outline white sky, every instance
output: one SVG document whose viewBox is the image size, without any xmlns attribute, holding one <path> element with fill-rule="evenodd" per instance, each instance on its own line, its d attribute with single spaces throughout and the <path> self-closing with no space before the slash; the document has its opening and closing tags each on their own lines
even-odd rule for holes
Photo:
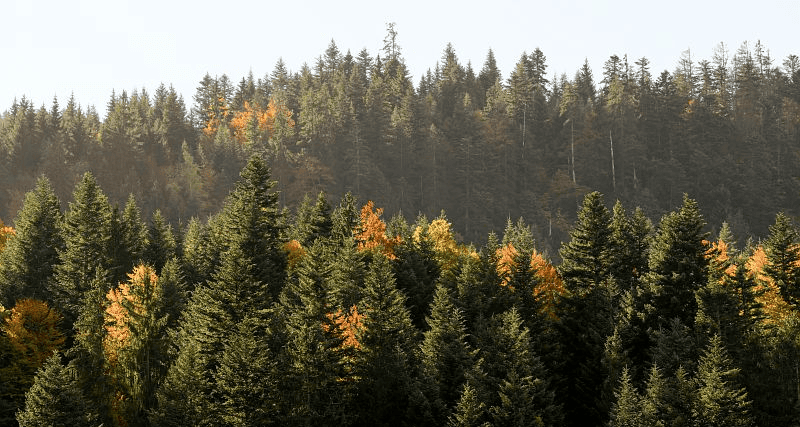
<svg viewBox="0 0 800 427">
<path fill-rule="evenodd" d="M 522 53 L 539 47 L 547 58 L 549 75 L 566 73 L 570 79 L 587 58 L 597 81 L 601 79 L 602 65 L 611 54 L 627 55 L 631 63 L 645 55 L 650 61 L 654 76 L 666 69 L 673 71 L 682 51 L 690 48 L 695 59 L 711 59 L 714 47 L 724 41 L 732 56 L 744 40 L 752 46 L 759 39 L 779 66 L 788 54 L 800 54 L 800 0 L 725 1 L 673 0 L 668 2 L 565 0 L 420 1 L 414 0 L 391 2 L 336 0 L 235 1 L 111 0 L 7 0 L 0 4 L 0 112 L 9 109 L 15 99 L 24 95 L 36 105 L 49 105 L 56 94 L 63 109 L 71 92 L 83 107 L 92 104 L 103 117 L 112 89 L 118 91 L 146 88 L 151 96 L 160 83 L 172 84 L 190 107 L 197 84 L 207 71 L 212 75 L 226 74 L 236 83 L 251 70 L 257 78 L 271 72 L 280 56 L 292 72 L 324 53 L 332 38 L 343 53 L 349 49 L 354 56 L 365 47 L 374 58 L 380 51 L 388 22 L 395 22 L 399 44 L 415 85 L 427 68 L 432 70 L 450 41 L 461 63 L 470 62 L 478 73 L 491 47 L 505 80 Z"/>
</svg>

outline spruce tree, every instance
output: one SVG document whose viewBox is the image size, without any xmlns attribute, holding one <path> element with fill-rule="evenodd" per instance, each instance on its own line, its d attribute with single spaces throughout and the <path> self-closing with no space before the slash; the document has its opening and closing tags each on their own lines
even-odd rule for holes
<svg viewBox="0 0 800 427">
<path fill-rule="evenodd" d="M 26 394 L 25 405 L 24 409 L 17 413 L 17 420 L 20 426 L 30 427 L 61 426 L 96 426 L 101 425 L 93 415 L 89 403 L 83 395 L 74 367 L 69 365 L 63 366 L 60 355 L 57 353 L 50 357 L 43 367 L 37 374 L 32 387 Z"/>
<path fill-rule="evenodd" d="M 781 212 L 776 215 L 774 224 L 769 227 L 770 234 L 764 244 L 764 248 L 768 262 L 764 269 L 767 276 L 774 280 L 784 300 L 795 306 L 800 304 L 800 248 L 798 244 L 800 237 L 790 218 Z"/>
<path fill-rule="evenodd" d="M 196 426 L 211 426 L 218 425 L 222 422 L 218 417 L 217 407 L 211 405 L 208 394 L 204 392 L 211 388 L 209 376 L 198 374 L 208 369 L 206 361 L 207 357 L 200 352 L 200 343 L 188 341 L 180 350 L 174 363 L 170 366 L 164 379 L 156 393 L 157 407 L 153 409 L 149 416 L 150 423 L 155 426 L 163 426 L 178 427 L 191 425 Z"/>
<path fill-rule="evenodd" d="M 486 419 L 487 410 L 485 403 L 481 401 L 475 388 L 468 383 L 465 383 L 460 397 L 453 414 L 449 417 L 447 427 L 488 427 L 492 425 Z"/>
<path fill-rule="evenodd" d="M 148 242 L 148 232 L 147 227 L 142 219 L 142 215 L 140 210 L 132 193 L 129 196 L 119 222 L 119 241 L 114 246 L 117 251 L 116 260 L 118 264 L 115 269 L 118 271 L 116 282 L 121 282 L 126 280 L 126 276 L 128 272 L 132 271 L 134 267 L 145 260 L 144 257 Z"/>
<path fill-rule="evenodd" d="M 710 427 L 721 426 L 754 426 L 751 414 L 751 403 L 747 396 L 746 390 L 738 385 L 738 379 L 739 369 L 734 367 L 732 361 L 729 357 L 720 337 L 716 335 L 710 340 L 699 361 L 698 369 L 695 379 L 697 386 L 697 393 L 692 406 L 692 414 L 697 424 Z"/>
<path fill-rule="evenodd" d="M 144 250 L 143 257 L 145 262 L 149 265 L 153 266 L 159 275 L 165 263 L 178 255 L 178 246 L 171 225 L 167 223 L 160 210 L 156 210 L 152 215 L 151 222 L 148 232 L 147 244 Z"/>
<path fill-rule="evenodd" d="M 89 290 L 92 283 L 106 285 L 98 290 L 103 294 L 108 290 L 107 281 L 93 281 L 99 275 L 107 275 L 111 270 L 110 248 L 111 240 L 112 212 L 107 199 L 98 186 L 92 174 L 87 171 L 73 193 L 73 200 L 65 217 L 62 229 L 65 245 L 59 252 L 60 263 L 55 266 L 54 280 L 49 283 L 49 288 L 58 309 L 64 316 L 66 326 L 70 328 L 77 318 L 83 295 Z"/>
<path fill-rule="evenodd" d="M 8 240 L 7 245 L 0 254 L 0 304 L 10 307 L 14 306 L 16 299 L 25 297 L 49 300 L 45 287 L 54 274 L 54 267 L 58 262 L 58 253 L 63 247 L 63 239 L 59 229 L 62 218 L 59 202 L 48 179 L 42 176 L 37 182 L 35 189 L 26 194 L 23 206 L 14 222 L 16 234 L 13 238 Z"/>
<path fill-rule="evenodd" d="M 326 261 L 331 255 L 329 250 L 318 241 L 310 247 L 307 254 L 302 258 L 298 271 L 298 280 L 289 282 L 281 294 L 278 315 L 284 319 L 285 342 L 281 358 L 287 365 L 280 366 L 283 371 L 281 392 L 288 409 L 284 425 L 337 425 L 347 422 L 353 415 L 346 410 L 352 391 L 352 382 L 346 370 L 345 355 L 351 351 L 344 343 L 344 338 L 336 321 L 336 309 L 329 302 L 331 267 Z"/>
<path fill-rule="evenodd" d="M 563 245 L 559 253 L 562 259 L 559 271 L 570 293 L 575 296 L 583 296 L 595 287 L 601 286 L 605 281 L 610 271 L 611 231 L 610 232 L 611 217 L 603 202 L 602 195 L 597 192 L 586 194 L 581 208 L 578 213 L 578 218 L 570 233 L 570 241 Z"/>
<path fill-rule="evenodd" d="M 218 366 L 213 376 L 220 399 L 221 418 L 225 425 L 234 426 L 263 426 L 277 424 L 282 397 L 278 392 L 278 381 L 277 363 L 268 346 L 267 340 L 263 339 L 263 327 L 256 321 L 246 318 L 238 324 L 236 330 L 226 343 Z"/>
<path fill-rule="evenodd" d="M 405 305 L 406 298 L 396 287 L 389 260 L 381 254 L 376 254 L 373 259 L 364 282 L 364 295 L 358 305 L 359 312 L 362 316 L 361 327 L 356 334 L 357 348 L 356 354 L 355 373 L 360 379 L 356 387 L 357 393 L 355 407 L 359 409 L 359 419 L 357 423 L 364 425 L 398 425 L 407 414 L 409 409 L 409 397 L 412 393 L 414 371 L 417 365 L 414 352 L 416 330 L 412 324 L 410 314 Z"/>
<path fill-rule="evenodd" d="M 695 201 L 684 195 L 682 207 L 676 212 L 672 212 L 664 216 L 651 246 L 648 263 L 650 272 L 645 279 L 650 289 L 656 314 L 656 325 L 651 325 L 655 330 L 660 325 L 667 325 L 672 318 L 679 318 L 684 325 L 693 325 L 697 309 L 695 291 L 708 281 L 707 273 L 708 261 L 706 257 L 706 246 L 704 242 L 706 234 L 703 230 L 705 223 Z"/>
<path fill-rule="evenodd" d="M 442 425 L 447 419 L 452 409 L 458 400 L 465 380 L 467 371 L 471 369 L 474 363 L 474 355 L 467 341 L 467 333 L 461 313 L 454 304 L 447 288 L 439 284 L 436 289 L 431 307 L 431 314 L 426 318 L 429 329 L 425 331 L 423 341 L 421 345 L 422 369 L 422 375 L 426 382 L 424 391 L 433 409 L 433 415 L 437 425 Z"/>
<path fill-rule="evenodd" d="M 641 398 L 632 382 L 627 367 L 622 372 L 619 386 L 615 394 L 616 400 L 611 409 L 609 427 L 645 427 L 642 417 L 642 405 Z"/>
</svg>

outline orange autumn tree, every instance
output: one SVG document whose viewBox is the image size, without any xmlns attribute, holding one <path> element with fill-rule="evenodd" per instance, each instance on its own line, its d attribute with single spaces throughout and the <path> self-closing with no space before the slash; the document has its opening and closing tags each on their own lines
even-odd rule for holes
<svg viewBox="0 0 800 427">
<path fill-rule="evenodd" d="M 167 317 L 165 310 L 162 286 L 153 268 L 145 265 L 138 265 L 128 276 L 130 280 L 107 292 L 108 305 L 104 314 L 106 335 L 103 344 L 112 383 L 116 390 L 112 406 L 113 415 L 119 425 L 126 425 L 128 421 L 139 417 L 154 405 L 153 397 L 159 381 L 167 347 L 166 329 Z"/>
<path fill-rule="evenodd" d="M 360 330 L 363 329 L 363 315 L 359 313 L 356 305 L 353 305 L 349 311 L 349 313 L 344 312 L 340 309 L 333 313 L 328 313 L 327 316 L 337 327 L 343 340 L 340 348 L 350 348 L 359 349 L 361 346 L 356 337 L 357 337 Z"/>
<path fill-rule="evenodd" d="M 453 235 L 452 228 L 452 224 L 446 220 L 443 212 L 440 217 L 434 220 L 429 224 L 425 223 L 416 227 L 413 236 L 414 241 L 418 243 L 425 240 L 431 243 L 435 257 L 442 271 L 448 271 L 453 269 L 458 263 L 458 259 L 461 255 L 466 254 L 477 258 L 477 254 L 465 247 L 459 246 Z"/>
<path fill-rule="evenodd" d="M 290 271 L 294 271 L 295 267 L 299 264 L 306 252 L 306 251 L 298 240 L 293 239 L 283 244 L 283 249 L 287 254 L 287 261 L 288 267 Z"/>
<path fill-rule="evenodd" d="M 382 208 L 375 209 L 373 201 L 369 201 L 361 208 L 360 219 L 360 223 L 355 231 L 355 238 L 358 250 L 363 251 L 376 251 L 381 253 L 390 259 L 395 259 L 394 247 L 402 242 L 400 236 L 389 238 L 386 235 L 386 224 L 380 217 L 383 212 Z"/>
<path fill-rule="evenodd" d="M 204 110 L 205 116 L 205 125 L 202 131 L 208 138 L 213 138 L 221 124 L 226 122 L 228 117 L 230 114 L 230 107 L 227 101 L 223 96 L 218 97 L 216 102 L 211 105 L 206 106 Z"/>
<path fill-rule="evenodd" d="M 562 281 L 555 267 L 534 249 L 528 267 L 537 280 L 536 284 L 533 290 L 534 297 L 542 303 L 541 311 L 551 317 L 555 318 L 555 306 L 559 297 L 566 292 Z M 497 261 L 496 270 L 503 286 L 509 286 L 513 291 L 513 285 L 509 284 L 513 273 L 518 266 L 518 259 L 519 253 L 511 242 L 497 249 Z"/>
<path fill-rule="evenodd" d="M 766 323 L 776 323 L 797 315 L 792 309 L 789 303 L 782 298 L 777 285 L 772 278 L 766 274 L 765 269 L 769 263 L 764 247 L 760 245 L 746 261 L 746 267 L 748 274 L 756 281 L 758 288 L 757 290 L 760 295 L 755 299 L 762 305 Z"/>
<path fill-rule="evenodd" d="M 534 274 L 539 280 L 534 290 L 534 295 L 542 304 L 542 311 L 552 318 L 556 318 L 555 310 L 558 299 L 566 293 L 563 283 L 555 267 L 538 252 L 534 248 L 531 258 L 530 266 Z"/>
<path fill-rule="evenodd" d="M 280 119 L 288 128 L 293 128 L 295 124 L 291 112 L 285 105 L 276 103 L 274 99 L 271 99 L 266 109 L 255 107 L 249 102 L 245 101 L 242 110 L 234 112 L 229 125 L 235 140 L 241 144 L 248 142 L 252 142 L 252 136 L 249 132 L 254 132 L 271 136 L 274 130 L 276 118 Z"/>
<path fill-rule="evenodd" d="M 15 230 L 11 227 L 4 225 L 2 219 L 0 219 L 0 253 L 4 250 L 7 242 L 9 238 L 15 235 Z"/>
<path fill-rule="evenodd" d="M 59 329 L 59 324 L 62 318 L 59 313 L 45 302 L 33 299 L 20 299 L 10 311 L 10 316 L 6 316 L 4 323 L 2 327 L 12 347 L 19 354 L 19 361 L 33 372 L 43 365 L 46 360 L 64 343 L 65 338 Z"/>
</svg>

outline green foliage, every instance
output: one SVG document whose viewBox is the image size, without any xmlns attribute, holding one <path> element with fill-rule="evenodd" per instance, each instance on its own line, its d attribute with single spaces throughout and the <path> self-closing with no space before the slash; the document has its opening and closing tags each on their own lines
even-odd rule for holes
<svg viewBox="0 0 800 427">
<path fill-rule="evenodd" d="M 700 358 L 696 379 L 698 388 L 696 399 L 693 404 L 692 413 L 697 423 L 706 426 L 752 426 L 751 405 L 745 389 L 739 386 L 737 377 L 740 369 L 735 368 L 725 349 L 719 336 L 713 336 Z"/>
<path fill-rule="evenodd" d="M 46 286 L 54 274 L 54 267 L 58 262 L 58 252 L 63 249 L 64 241 L 59 229 L 62 218 L 59 202 L 48 179 L 42 176 L 37 182 L 35 189 L 26 194 L 24 204 L 15 221 L 16 228 L 14 237 L 9 239 L 5 248 L 0 254 L 0 303 L 12 307 L 17 299 L 24 297 L 42 299 L 47 297 Z"/>
<path fill-rule="evenodd" d="M 89 402 L 85 398 L 81 391 L 74 366 L 70 365 L 66 366 L 62 364 L 60 355 L 55 353 L 46 363 L 42 370 L 38 373 L 30 390 L 26 394 L 25 409 L 17 413 L 17 420 L 20 426 L 84 426 L 101 425 L 92 415 Z"/>
</svg>

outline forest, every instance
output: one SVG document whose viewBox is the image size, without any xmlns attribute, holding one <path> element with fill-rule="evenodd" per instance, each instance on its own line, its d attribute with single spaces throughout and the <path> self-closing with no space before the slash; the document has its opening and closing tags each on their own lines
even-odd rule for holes
<svg viewBox="0 0 800 427">
<path fill-rule="evenodd" d="M 800 236 L 795 220 L 800 200 L 800 59 L 792 54 L 777 67 L 764 46 L 745 43 L 732 55 L 721 43 L 710 60 L 697 60 L 684 51 L 674 71 L 651 75 L 648 59 L 610 56 L 597 83 L 587 62 L 573 77 L 548 75 L 544 52 L 525 53 L 505 80 L 490 50 L 479 73 L 459 62 L 452 45 L 416 86 L 411 82 L 391 25 L 381 55 L 342 53 L 333 41 L 313 65 L 292 74 L 281 61 L 263 78 L 202 77 L 190 108 L 172 87 L 112 93 L 104 117 L 70 97 L 63 109 L 56 98 L 48 109 L 22 97 L 0 116 L 0 256 L 0 424 L 28 426 L 342 425 L 475 426 L 789 426 L 800 422 Z"/>
</svg>

